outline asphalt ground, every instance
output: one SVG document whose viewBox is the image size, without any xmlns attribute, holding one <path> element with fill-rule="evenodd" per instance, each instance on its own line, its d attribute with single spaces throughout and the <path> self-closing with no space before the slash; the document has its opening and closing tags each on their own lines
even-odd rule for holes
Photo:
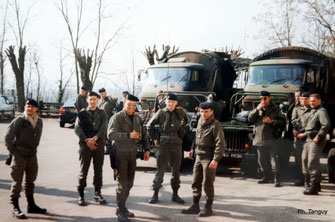
<svg viewBox="0 0 335 222">
<path fill-rule="evenodd" d="M 181 174 L 181 186 L 179 194 L 187 202 L 182 206 L 171 201 L 172 190 L 169 183 L 171 176 L 171 172 L 166 172 L 162 188 L 159 195 L 160 202 L 153 205 L 146 202 L 152 195 L 151 187 L 155 172 L 155 159 L 151 157 L 149 161 L 138 160 L 134 185 L 127 202 L 128 209 L 135 213 L 136 217 L 130 221 L 209 221 L 213 222 L 220 221 L 288 221 L 335 221 L 335 185 L 327 182 L 325 159 L 322 159 L 322 169 L 323 175 L 322 192 L 317 196 L 307 196 L 302 194 L 303 188 L 293 186 L 292 167 L 294 163 L 291 162 L 283 180 L 282 187 L 276 188 L 271 184 L 258 185 L 256 178 L 244 178 L 238 168 L 228 168 L 222 162 L 218 168 L 215 184 L 216 195 L 213 207 L 214 216 L 207 218 L 200 218 L 196 215 L 186 216 L 181 213 L 181 209 L 187 208 L 192 202 L 192 193 L 191 189 L 192 177 L 192 161 L 188 160 L 184 162 L 184 168 Z M 92 184 L 93 178 L 93 171 L 91 166 L 88 178 L 88 186 L 85 191 L 85 197 L 88 202 L 87 206 L 81 207 L 77 205 L 77 177 L 79 172 L 78 149 L 78 139 L 75 135 L 73 128 L 68 125 L 64 128 L 60 128 L 58 119 L 43 119 L 44 123 L 43 135 L 38 149 L 39 171 L 35 191 L 35 199 L 38 205 L 48 209 L 48 214 L 44 215 L 32 214 L 25 214 L 29 217 L 24 221 L 117 221 L 115 213 L 116 204 L 115 199 L 115 192 L 116 184 L 113 178 L 113 173 L 110 167 L 108 155 L 105 159 L 102 194 L 109 203 L 106 205 L 99 205 L 93 201 L 94 189 Z M 11 183 L 10 168 L 5 163 L 8 153 L 4 145 L 4 137 L 0 136 L 0 221 L 18 221 L 12 217 L 9 196 Z M 0 122 L 0 134 L 4 135 L 10 121 Z M 25 213 L 27 204 L 23 191 L 20 203 L 21 208 Z M 202 196 L 200 207 L 204 206 L 205 200 Z M 291 161 L 295 160 L 291 156 Z"/>
</svg>

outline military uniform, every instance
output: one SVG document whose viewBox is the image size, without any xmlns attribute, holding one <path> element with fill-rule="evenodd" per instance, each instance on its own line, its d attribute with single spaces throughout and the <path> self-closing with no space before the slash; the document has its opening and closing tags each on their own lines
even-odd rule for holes
<svg viewBox="0 0 335 222">
<path fill-rule="evenodd" d="M 330 128 L 330 120 L 326 109 L 321 106 L 318 107 L 311 109 L 309 117 L 307 126 L 305 128 L 305 136 L 307 137 L 306 142 L 303 149 L 302 158 L 302 169 L 304 174 L 307 173 L 310 175 L 311 185 L 310 191 L 304 194 L 317 194 L 317 190 L 319 190 L 321 180 L 320 161 L 321 154 L 326 142 L 326 135 Z M 314 137 L 320 141 L 318 143 L 314 143 L 313 141 Z"/>
<path fill-rule="evenodd" d="M 87 100 L 87 96 L 82 96 L 84 95 L 79 94 L 77 97 L 75 104 L 75 106 L 78 112 L 82 110 L 83 108 L 87 108 L 88 104 L 86 98 Z"/>
<path fill-rule="evenodd" d="M 116 114 L 112 116 L 112 117 L 108 125 L 108 139 L 115 142 L 116 152 L 117 170 L 118 172 L 117 176 L 117 180 L 116 199 L 118 207 L 117 211 L 127 213 L 127 210 L 125 206 L 126 201 L 129 195 L 129 192 L 133 185 L 135 173 L 136 165 L 137 144 L 142 141 L 143 146 L 146 151 L 149 151 L 150 145 L 146 130 L 146 129 L 142 127 L 142 119 L 137 115 L 128 116 L 124 110 L 122 110 Z M 141 135 L 139 139 L 130 139 L 130 133 L 134 130 Z"/>
<path fill-rule="evenodd" d="M 274 103 L 270 101 L 269 105 L 261 110 L 253 109 L 255 110 L 251 111 L 248 117 L 248 122 L 255 124 L 254 133 L 253 146 L 257 147 L 258 157 L 258 162 L 260 166 L 261 170 L 264 175 L 265 182 L 268 182 L 270 177 L 270 168 L 269 159 L 271 162 L 272 170 L 275 176 L 275 181 L 276 179 L 278 183 L 279 166 L 278 161 L 278 146 L 277 141 L 280 136 L 280 131 L 279 129 L 285 126 L 285 118 L 281 112 L 280 108 Z M 272 124 L 263 123 L 263 117 L 269 116 L 272 121 Z M 279 185 L 277 182 L 276 184 L 278 187 Z"/>
<path fill-rule="evenodd" d="M 149 121 L 147 125 L 149 134 L 151 139 L 159 141 L 159 145 L 156 156 L 157 160 L 157 171 L 155 177 L 153 181 L 153 188 L 155 192 L 158 196 L 158 192 L 162 185 L 165 169 L 166 171 L 166 166 L 169 160 L 172 171 L 171 185 L 174 195 L 177 196 L 177 193 L 180 186 L 180 175 L 179 173 L 181 164 L 182 156 L 182 146 L 184 131 L 183 124 L 189 121 L 189 117 L 188 117 L 186 112 L 182 109 L 177 108 L 171 112 L 166 108 L 159 110 Z M 158 134 L 156 133 L 155 128 L 156 125 L 158 125 Z"/>
<path fill-rule="evenodd" d="M 116 107 L 116 105 L 112 99 L 113 98 L 109 98 L 111 97 L 108 97 L 108 96 L 103 99 L 101 99 L 101 103 L 99 104 L 99 108 L 103 109 L 107 113 L 108 121 L 109 121 L 113 114 L 113 112 Z"/>
<path fill-rule="evenodd" d="M 295 130 L 299 133 L 304 133 L 306 125 L 307 125 L 310 112 L 310 107 L 306 108 L 302 106 L 298 106 L 293 109 L 291 122 L 294 130 Z M 297 175 L 298 180 L 296 184 L 297 185 L 303 184 L 304 176 L 302 170 L 302 152 L 306 139 L 306 138 L 301 139 L 295 138 L 294 139 L 294 146 L 295 160 L 297 171 Z"/>
<path fill-rule="evenodd" d="M 93 111 L 88 107 L 80 111 L 77 115 L 86 115 L 87 122 L 83 123 L 79 116 L 76 120 L 75 127 L 75 132 L 79 139 L 79 151 L 80 171 L 78 185 L 78 192 L 80 196 L 84 196 L 83 195 L 84 190 L 87 185 L 86 180 L 91 161 L 93 158 L 94 172 L 94 179 L 93 184 L 95 188 L 96 195 L 98 194 L 100 195 L 102 184 L 102 171 L 104 160 L 104 148 L 106 139 L 107 125 L 107 116 L 106 112 L 98 108 Z M 96 141 L 98 145 L 96 150 L 90 150 L 85 141 L 86 139 L 94 137 L 93 136 L 97 136 L 100 138 Z M 92 127 L 94 135 L 90 136 L 85 133 L 85 124 L 88 124 Z"/>
</svg>

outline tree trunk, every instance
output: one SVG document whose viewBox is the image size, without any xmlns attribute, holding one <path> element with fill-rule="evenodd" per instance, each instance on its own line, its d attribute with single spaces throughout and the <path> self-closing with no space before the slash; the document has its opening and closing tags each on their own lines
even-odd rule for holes
<svg viewBox="0 0 335 222">
<path fill-rule="evenodd" d="M 87 88 L 88 91 L 92 91 L 93 87 L 93 84 L 91 80 L 90 79 L 90 72 L 92 65 L 92 63 L 93 51 L 90 56 L 89 54 L 89 50 L 87 51 L 87 55 L 85 55 L 85 52 L 79 49 L 77 50 L 76 51 L 76 56 L 80 69 L 80 74 L 82 83 L 85 88 Z"/>
</svg>

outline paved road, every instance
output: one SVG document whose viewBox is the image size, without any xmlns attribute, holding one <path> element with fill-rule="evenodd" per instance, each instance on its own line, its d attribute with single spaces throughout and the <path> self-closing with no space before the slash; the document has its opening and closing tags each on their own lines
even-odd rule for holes
<svg viewBox="0 0 335 222">
<path fill-rule="evenodd" d="M 303 196 L 301 187 L 294 187 L 291 178 L 286 179 L 281 188 L 274 188 L 272 184 L 258 185 L 255 179 L 241 177 L 238 169 L 227 169 L 221 165 L 218 170 L 215 185 L 216 196 L 214 206 L 215 216 L 208 218 L 199 218 L 195 216 L 184 216 L 179 211 L 192 203 L 191 187 L 192 179 L 192 166 L 189 162 L 181 177 L 181 183 L 180 196 L 186 200 L 187 204 L 179 205 L 171 202 L 171 189 L 169 185 L 171 174 L 166 172 L 164 187 L 160 190 L 160 204 L 151 205 L 146 202 L 152 194 L 151 185 L 154 176 L 155 162 L 153 158 L 147 162 L 139 160 L 136 174 L 135 183 L 128 200 L 128 208 L 135 213 L 136 217 L 133 221 L 217 221 L 329 221 L 335 221 L 335 186 L 326 182 L 322 183 L 323 190 L 319 196 Z M 85 196 L 89 202 L 89 206 L 81 207 L 76 205 L 77 197 L 76 188 L 79 169 L 77 139 L 72 128 L 60 128 L 57 119 L 44 119 L 44 130 L 38 153 L 39 165 L 39 174 L 36 183 L 36 200 L 39 205 L 48 209 L 49 215 L 28 214 L 29 219 L 25 221 L 116 221 L 115 210 L 115 182 L 112 178 L 112 171 L 109 165 L 109 161 L 107 157 L 104 167 L 104 185 L 102 190 L 104 197 L 108 200 L 108 205 L 101 206 L 93 202 L 92 168 L 90 172 Z M 11 216 L 11 206 L 9 202 L 9 191 L 11 182 L 9 174 L 10 168 L 5 163 L 7 152 L 4 146 L 3 136 L 0 136 L 0 221 L 16 221 Z M 4 135 L 9 122 L 0 122 L 0 134 Z M 25 198 L 20 198 L 21 209 L 26 212 L 26 203 Z M 320 215 L 308 209 L 327 211 L 327 215 Z M 299 209 L 305 210 L 306 214 L 298 214 Z M 200 205 L 204 206 L 204 197 Z"/>
</svg>

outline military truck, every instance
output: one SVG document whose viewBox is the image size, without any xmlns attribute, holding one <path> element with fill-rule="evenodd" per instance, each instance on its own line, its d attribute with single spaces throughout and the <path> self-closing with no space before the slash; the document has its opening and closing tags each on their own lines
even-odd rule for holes
<svg viewBox="0 0 335 222">
<path fill-rule="evenodd" d="M 251 172 L 255 173 L 257 169 L 257 155 L 256 151 L 251 145 L 253 126 L 247 122 L 248 113 L 258 105 L 259 101 L 259 92 L 265 90 L 270 92 L 272 100 L 281 107 L 284 114 L 294 101 L 294 92 L 298 90 L 305 91 L 312 93 L 319 93 L 323 101 L 323 106 L 327 109 L 329 113 L 334 113 L 335 109 L 335 58 L 308 48 L 300 47 L 282 47 L 273 49 L 263 53 L 255 58 L 249 66 L 247 83 L 243 90 L 232 96 L 230 107 L 232 115 L 231 121 L 226 122 L 222 124 L 224 129 L 228 146 L 228 151 L 234 151 L 236 157 L 240 158 L 241 163 L 241 167 L 246 173 Z M 279 163 L 283 169 L 287 166 L 291 149 L 291 134 L 288 124 L 286 131 L 280 141 Z M 335 115 L 330 115 L 332 126 L 330 137 L 334 137 L 333 132 Z M 333 145 L 330 142 L 324 152 L 328 152 Z M 288 118 L 287 125 L 290 121 L 290 113 L 286 113 Z"/>
</svg>

